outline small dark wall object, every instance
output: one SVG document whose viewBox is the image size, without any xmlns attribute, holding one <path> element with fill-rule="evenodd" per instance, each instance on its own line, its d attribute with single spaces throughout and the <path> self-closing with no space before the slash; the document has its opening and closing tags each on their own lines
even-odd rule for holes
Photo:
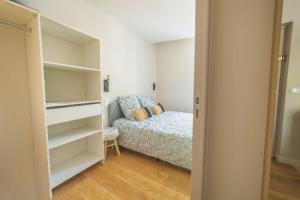
<svg viewBox="0 0 300 200">
<path fill-rule="evenodd" d="M 109 80 L 104 80 L 104 92 L 109 92 Z"/>
<path fill-rule="evenodd" d="M 109 92 L 109 85 L 110 75 L 107 75 L 106 79 L 104 81 L 104 92 Z"/>
<path fill-rule="evenodd" d="M 156 89 L 156 85 L 157 84 L 153 83 L 153 91 L 157 90 Z"/>
</svg>

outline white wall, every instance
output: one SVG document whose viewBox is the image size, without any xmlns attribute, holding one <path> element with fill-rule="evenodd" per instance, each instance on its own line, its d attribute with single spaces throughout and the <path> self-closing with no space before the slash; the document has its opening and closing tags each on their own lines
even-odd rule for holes
<svg viewBox="0 0 300 200">
<path fill-rule="evenodd" d="M 300 0 L 284 0 L 283 15 L 283 22 L 293 22 L 293 28 L 291 45 L 290 54 L 289 67 L 287 81 L 287 86 L 284 111 L 282 131 L 282 135 L 279 136 L 279 141 L 277 141 L 277 147 L 276 151 L 277 157 L 280 161 L 289 162 L 295 166 L 300 167 L 300 95 L 291 95 L 290 90 L 292 88 L 300 88 L 300 59 L 299 55 L 300 51 L 300 12 L 299 14 Z"/>
<path fill-rule="evenodd" d="M 193 37 L 188 39 L 178 40 L 174 41 L 159 43 L 157 45 L 157 71 L 156 69 L 157 77 L 157 100 L 165 106 L 169 110 L 187 112 L 192 112 L 193 108 L 194 66 L 194 51 L 195 41 Z"/>
<path fill-rule="evenodd" d="M 155 94 L 152 90 L 152 84 L 155 80 L 156 72 L 155 73 L 156 59 L 156 49 L 154 45 L 144 40 L 118 21 L 104 13 L 101 10 L 97 5 L 97 1 L 89 0 L 75 0 L 77 1 L 67 0 L 62 1 L 60 0 L 40 0 L 17 0 L 20 2 L 28 6 L 39 10 L 42 16 L 55 20 L 97 37 L 101 39 L 101 60 L 103 72 L 103 75 L 110 74 L 111 76 L 110 87 L 110 93 L 103 93 L 104 98 L 108 98 L 109 102 L 113 100 L 118 96 L 130 94 L 136 94 L 153 96 L 155 99 Z M 107 124 L 107 118 L 106 109 L 104 109 L 104 123 Z"/>
</svg>

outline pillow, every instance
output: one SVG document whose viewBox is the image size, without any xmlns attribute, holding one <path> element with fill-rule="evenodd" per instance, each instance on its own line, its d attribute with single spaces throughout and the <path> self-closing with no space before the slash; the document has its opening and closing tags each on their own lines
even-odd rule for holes
<svg viewBox="0 0 300 200">
<path fill-rule="evenodd" d="M 152 110 L 155 115 L 158 115 L 164 112 L 165 112 L 165 110 L 163 106 L 159 103 L 157 104 L 152 106 Z"/>
<path fill-rule="evenodd" d="M 133 116 L 137 122 L 138 120 L 139 122 L 144 120 L 152 116 L 150 113 L 148 108 L 140 108 L 133 111 Z"/>
<path fill-rule="evenodd" d="M 133 95 L 128 95 L 130 96 L 125 96 L 119 97 L 118 101 L 120 105 L 122 111 L 125 117 L 130 120 L 135 120 L 133 116 L 133 111 L 137 109 L 141 108 L 141 107 L 138 100 L 137 96 Z"/>
<path fill-rule="evenodd" d="M 146 107 L 150 110 L 151 114 L 153 114 L 152 111 L 152 109 L 151 109 L 154 104 L 153 99 L 151 97 L 147 96 L 138 96 L 138 98 L 139 102 L 142 107 Z"/>
<path fill-rule="evenodd" d="M 158 115 L 162 113 L 162 110 L 160 106 L 158 105 L 153 105 L 152 108 L 153 113 L 156 115 Z"/>
</svg>

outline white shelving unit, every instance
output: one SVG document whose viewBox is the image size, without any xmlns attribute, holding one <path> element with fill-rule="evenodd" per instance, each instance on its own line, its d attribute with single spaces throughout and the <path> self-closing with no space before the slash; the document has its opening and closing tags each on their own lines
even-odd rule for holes
<svg viewBox="0 0 300 200">
<path fill-rule="evenodd" d="M 0 154 L 1 160 L 1 169 L 5 169 L 1 175 L 1 182 L 5 180 L 4 187 L 1 183 L 0 199 L 37 199 L 50 200 L 51 194 L 49 176 L 47 142 L 47 138 L 45 122 L 45 103 L 43 87 L 43 72 L 41 56 L 39 15 L 36 11 L 26 8 L 11 1 L 0 1 L 0 20 L 8 23 L 0 23 L 0 50 L 1 54 L 0 63 L 0 80 L 1 102 L 1 110 L 0 114 L 1 122 L 1 137 L 0 144 L 2 149 Z"/>
<path fill-rule="evenodd" d="M 51 171 L 52 175 L 52 187 L 55 187 L 61 184 L 67 180 L 91 166 L 100 161 L 102 161 L 101 160 L 98 155 L 89 152 L 85 152 L 63 162 L 52 167 Z"/>
<path fill-rule="evenodd" d="M 63 107 L 76 106 L 85 105 L 94 104 L 101 103 L 101 100 L 97 101 L 79 101 L 63 102 L 53 102 L 49 103 L 51 102 L 46 103 L 46 107 L 47 109 L 51 109 L 59 107 Z"/>
<path fill-rule="evenodd" d="M 41 20 L 43 60 L 44 72 L 46 104 L 45 108 L 47 116 L 48 148 L 51 183 L 51 188 L 58 186 L 67 180 L 103 159 L 102 117 L 101 100 L 101 80 L 100 57 L 100 43 L 98 39 L 48 19 L 42 18 Z"/>
<path fill-rule="evenodd" d="M 92 135 L 96 134 L 101 133 L 102 130 L 88 127 L 78 127 L 80 128 L 75 128 L 70 130 L 64 131 L 54 134 L 49 133 L 48 146 L 48 147 L 50 150 L 68 143 L 73 142 Z"/>
<path fill-rule="evenodd" d="M 102 116 L 101 99 L 100 41 L 96 38 L 51 20 L 40 17 L 39 13 L 11 1 L 0 1 L 0 49 L 2 56 L 0 60 L 0 70 L 1 110 L 0 114 L 2 131 L 4 135 L 1 140 L 1 146 L 4 150 L 1 155 L 1 164 L 6 170 L 2 177 L 6 182 L 6 189 L 2 190 L 0 195 L 18 199 L 32 199 L 51 200 L 52 189 L 91 166 L 103 160 Z M 22 176 L 16 176 L 16 171 L 20 172 Z M 10 191 L 19 191 L 14 193 Z"/>
<path fill-rule="evenodd" d="M 100 70 L 98 69 L 91 68 L 79 66 L 71 65 L 67 64 L 57 63 L 52 62 L 44 61 L 44 64 L 45 68 L 53 69 L 57 69 L 70 71 L 74 71 L 89 72 L 100 72 Z"/>
</svg>

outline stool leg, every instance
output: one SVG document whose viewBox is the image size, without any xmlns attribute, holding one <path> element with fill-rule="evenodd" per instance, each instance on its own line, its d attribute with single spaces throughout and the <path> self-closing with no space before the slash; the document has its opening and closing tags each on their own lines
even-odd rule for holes
<svg viewBox="0 0 300 200">
<path fill-rule="evenodd" d="M 107 141 L 104 141 L 104 160 L 106 160 L 107 154 Z"/>
<path fill-rule="evenodd" d="M 120 153 L 117 141 L 118 140 L 114 139 L 114 145 L 117 152 L 117 155 L 120 156 Z"/>
</svg>

